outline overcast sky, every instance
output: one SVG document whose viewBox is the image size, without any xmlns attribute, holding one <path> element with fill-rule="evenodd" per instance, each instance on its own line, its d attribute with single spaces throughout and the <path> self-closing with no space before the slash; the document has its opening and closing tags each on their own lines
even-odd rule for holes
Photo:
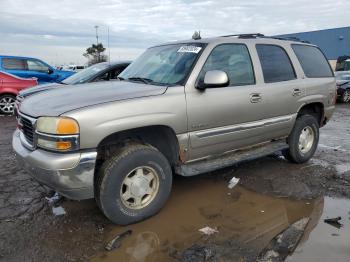
<svg viewBox="0 0 350 262">
<path fill-rule="evenodd" d="M 110 28 L 111 59 L 133 59 L 147 47 L 161 42 L 190 38 L 195 30 L 201 30 L 202 37 L 230 34 L 258 32 L 268 35 L 280 34 L 347 26 L 350 26 L 350 0 L 249 0 L 245 1 L 225 0 L 190 1 L 178 0 L 64 0 L 57 1 L 43 0 L 0 0 L 0 54 L 22 55 L 39 57 L 52 64 L 72 63 L 85 63 L 86 59 L 81 55 L 87 47 L 96 41 L 94 25 L 98 25 L 100 38 L 103 44 L 107 47 L 107 28 Z"/>
</svg>

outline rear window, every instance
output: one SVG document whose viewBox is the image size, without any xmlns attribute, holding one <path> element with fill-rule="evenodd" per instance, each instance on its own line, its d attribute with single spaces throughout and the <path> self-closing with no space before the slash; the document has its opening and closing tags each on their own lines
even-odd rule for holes
<svg viewBox="0 0 350 262">
<path fill-rule="evenodd" d="M 292 48 L 294 51 L 300 63 L 305 74 L 308 78 L 329 77 L 333 77 L 333 73 L 327 60 L 319 48 L 312 46 L 303 45 L 297 44 L 292 44 Z"/>
<path fill-rule="evenodd" d="M 25 60 L 21 59 L 9 58 L 3 58 L 2 61 L 2 67 L 9 70 L 25 70 L 27 69 L 27 65 Z"/>
<path fill-rule="evenodd" d="M 284 81 L 292 80 L 296 78 L 295 74 L 294 69 L 286 52 L 282 47 L 274 45 L 258 44 L 256 47 L 261 64 L 262 69 L 265 83 L 270 83 Z"/>
</svg>

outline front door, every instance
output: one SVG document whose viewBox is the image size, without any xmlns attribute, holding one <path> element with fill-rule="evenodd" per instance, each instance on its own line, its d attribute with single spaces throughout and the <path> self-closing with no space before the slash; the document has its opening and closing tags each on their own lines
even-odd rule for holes
<svg viewBox="0 0 350 262">
<path fill-rule="evenodd" d="M 33 76 L 37 78 L 40 83 L 53 82 L 54 82 L 57 77 L 54 73 L 54 70 L 52 70 L 49 66 L 38 60 L 34 59 L 28 59 L 27 62 L 28 74 Z M 51 69 L 51 73 L 49 70 Z"/>
<path fill-rule="evenodd" d="M 197 83 L 204 80 L 204 76 L 207 71 L 214 70 L 220 70 L 227 73 L 229 80 L 229 86 L 220 88 L 208 88 L 203 91 L 199 91 L 193 87 L 186 89 L 186 93 L 188 116 L 188 125 L 190 137 L 190 158 L 195 159 L 205 157 L 212 154 L 225 152 L 244 143 L 244 139 L 238 125 L 244 123 L 252 122 L 259 119 L 259 113 L 260 102 L 258 97 L 254 98 L 253 95 L 258 93 L 252 63 L 247 46 L 243 44 L 222 44 L 215 47 L 210 54 L 198 76 Z M 252 104 L 251 99 L 256 100 Z"/>
</svg>

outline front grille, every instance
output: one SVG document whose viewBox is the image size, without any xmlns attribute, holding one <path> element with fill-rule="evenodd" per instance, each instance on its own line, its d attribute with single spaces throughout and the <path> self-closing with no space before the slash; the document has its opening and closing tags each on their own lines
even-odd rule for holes
<svg viewBox="0 0 350 262">
<path fill-rule="evenodd" d="M 31 143 L 29 144 L 33 145 L 34 139 L 34 128 L 33 124 L 31 120 L 27 118 L 22 115 L 18 118 L 20 118 L 20 122 L 22 125 L 22 131 L 28 143 Z"/>
</svg>

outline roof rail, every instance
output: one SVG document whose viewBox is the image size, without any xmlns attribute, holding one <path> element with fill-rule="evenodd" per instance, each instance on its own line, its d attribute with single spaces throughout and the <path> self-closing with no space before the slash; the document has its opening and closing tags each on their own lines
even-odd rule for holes
<svg viewBox="0 0 350 262">
<path fill-rule="evenodd" d="M 255 38 L 263 38 L 280 40 L 289 41 L 293 41 L 305 43 L 311 43 L 308 41 L 302 40 L 296 37 L 290 36 L 292 37 L 287 37 L 269 36 L 265 36 L 264 34 L 258 33 L 254 33 L 250 34 L 239 34 L 225 35 L 220 37 L 236 37 L 244 39 Z"/>
<path fill-rule="evenodd" d="M 251 38 L 264 37 L 264 35 L 260 33 L 253 33 L 249 34 L 239 34 L 225 35 L 220 37 L 231 37 L 246 38 Z"/>
<path fill-rule="evenodd" d="M 300 40 L 302 39 L 293 36 L 287 37 L 281 37 L 275 36 L 277 37 L 268 37 L 271 38 L 281 40 L 289 41 L 293 41 L 305 43 L 309 43 L 311 42 L 304 40 Z"/>
</svg>

